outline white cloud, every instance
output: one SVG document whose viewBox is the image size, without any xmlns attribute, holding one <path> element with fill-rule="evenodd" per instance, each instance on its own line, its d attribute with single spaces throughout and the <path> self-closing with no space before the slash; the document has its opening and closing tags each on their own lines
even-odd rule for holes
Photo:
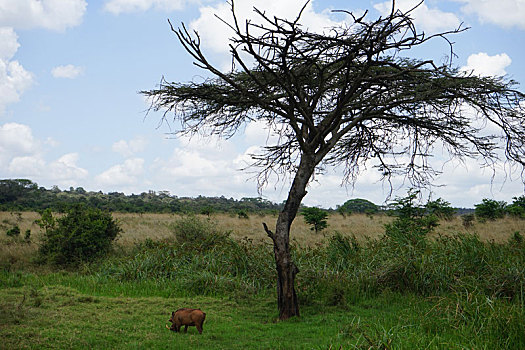
<svg viewBox="0 0 525 350">
<path fill-rule="evenodd" d="M 441 197 L 457 206 L 468 207 L 472 208 L 475 204 L 480 203 L 483 198 L 496 198 L 509 201 L 514 196 L 516 196 L 523 192 L 523 185 L 518 181 L 511 181 L 511 175 L 503 162 L 499 162 L 495 164 L 495 172 L 490 168 L 483 168 L 476 159 L 466 159 L 463 163 L 456 160 L 444 164 L 443 171 L 444 175 L 437 179 L 437 182 L 447 186 L 436 188 L 436 193 L 435 198 Z"/>
<path fill-rule="evenodd" d="M 186 148 L 182 149 L 175 149 L 171 158 L 161 166 L 161 171 L 170 176 L 174 176 L 180 178 L 191 178 L 204 177 L 209 178 L 221 176 L 230 176 L 232 173 L 231 160 L 229 160 L 225 157 L 222 159 L 213 159 L 207 158 L 205 154 L 193 149 Z"/>
<path fill-rule="evenodd" d="M 79 158 L 78 153 L 69 153 L 62 156 L 58 159 L 50 164 L 49 165 L 48 170 L 51 171 L 49 175 L 51 179 L 60 180 L 67 180 L 71 181 L 72 180 L 85 179 L 88 175 L 88 171 L 80 167 L 76 164 Z"/>
<path fill-rule="evenodd" d="M 88 175 L 88 171 L 80 167 L 76 164 L 79 158 L 78 153 L 68 153 L 51 162 L 47 162 L 45 158 L 46 152 L 45 146 L 53 147 L 55 143 L 52 139 L 42 141 L 35 138 L 30 127 L 26 125 L 15 123 L 7 123 L 0 126 L 0 172 L 4 177 L 21 178 L 30 178 L 34 180 L 44 179 L 48 182 L 55 182 L 54 184 L 71 186 L 81 180 L 85 180 Z"/>
<path fill-rule="evenodd" d="M 15 123 L 7 123 L 0 126 L 0 155 L 6 156 L 27 155 L 34 152 L 38 149 L 38 145 L 33 136 L 31 128 L 26 125 Z"/>
<path fill-rule="evenodd" d="M 7 123 L 0 126 L 0 174 L 12 174 L 21 175 L 23 174 L 34 175 L 41 166 L 42 162 L 38 154 L 39 143 L 34 139 L 31 128 L 23 124 L 13 123 Z"/>
<path fill-rule="evenodd" d="M 107 11 L 116 15 L 123 13 L 139 12 L 154 9 L 168 12 L 182 9 L 186 5 L 187 1 L 185 0 L 110 0 L 105 3 L 104 8 Z"/>
<path fill-rule="evenodd" d="M 76 78 L 82 74 L 83 74 L 84 70 L 84 68 L 69 64 L 67 65 L 59 66 L 55 67 L 51 70 L 51 74 L 56 78 L 65 78 L 72 79 Z"/>
<path fill-rule="evenodd" d="M 255 120 L 248 123 L 245 129 L 244 136 L 246 141 L 252 144 L 259 145 L 265 145 L 276 144 L 279 138 L 278 134 L 275 129 L 270 128 L 266 122 L 262 120 Z"/>
<path fill-rule="evenodd" d="M 137 184 L 139 180 L 139 177 L 143 174 L 144 170 L 144 159 L 138 158 L 133 158 L 131 159 L 127 159 L 124 163 L 113 166 L 104 172 L 95 177 L 96 182 L 104 187 L 106 186 L 119 187 Z"/>
<path fill-rule="evenodd" d="M 22 93 L 30 87 L 33 83 L 33 77 L 31 73 L 25 70 L 19 62 L 12 59 L 19 47 L 20 46 L 17 40 L 17 36 L 13 29 L 8 27 L 1 27 L 0 30 L 0 115 L 2 115 L 7 105 L 13 103 L 18 102 Z"/>
<path fill-rule="evenodd" d="M 113 151 L 120 154 L 125 157 L 129 157 L 135 154 L 144 150 L 148 142 L 144 137 L 139 136 L 129 141 L 122 140 L 116 141 L 112 146 Z"/>
<path fill-rule="evenodd" d="M 8 60 L 12 58 L 15 54 L 20 46 L 18 42 L 18 37 L 12 28 L 8 27 L 0 27 L 0 59 L 4 60 Z"/>
<path fill-rule="evenodd" d="M 183 147 L 175 148 L 170 156 L 166 158 L 157 158 L 151 166 L 151 180 L 157 188 L 166 188 L 180 196 L 194 196 L 198 195 L 215 196 L 225 195 L 239 198 L 257 195 L 255 182 L 249 180 L 251 175 L 241 171 L 236 160 L 239 156 L 239 152 L 229 141 L 211 142 L 198 144 L 196 139 L 182 141 Z"/>
<path fill-rule="evenodd" d="M 505 68 L 509 66 L 512 61 L 510 57 L 505 53 L 489 56 L 487 53 L 481 52 L 479 53 L 470 55 L 467 60 L 467 65 L 461 68 L 462 71 L 469 72 L 473 71 L 474 74 L 484 76 L 502 76 L 506 75 Z"/>
<path fill-rule="evenodd" d="M 12 27 L 19 29 L 42 28 L 59 31 L 63 31 L 67 28 L 79 25 L 86 10 L 87 4 L 86 0 L 0 0 L 0 25 Z"/>
<path fill-rule="evenodd" d="M 494 24 L 505 28 L 516 27 L 523 29 L 525 29 L 525 1 L 521 0 L 455 0 L 466 4 L 461 8 L 465 13 L 477 15 L 480 21 Z"/>
<path fill-rule="evenodd" d="M 424 3 L 423 3 L 413 11 L 412 16 L 417 26 L 422 30 L 431 32 L 444 31 L 454 29 L 460 25 L 461 21 L 455 14 L 448 12 L 444 12 L 436 8 L 430 8 Z M 395 2 L 396 8 L 405 11 L 413 9 L 421 0 L 399 0 Z M 382 16 L 387 15 L 391 12 L 392 6 L 391 0 L 374 5 L 374 8 L 381 13 Z"/>
<path fill-rule="evenodd" d="M 40 176 L 44 173 L 45 165 L 45 161 L 38 156 L 22 156 L 20 157 L 14 157 L 10 162 L 8 168 L 9 173 L 19 175 L 16 177 L 36 177 Z"/>
</svg>

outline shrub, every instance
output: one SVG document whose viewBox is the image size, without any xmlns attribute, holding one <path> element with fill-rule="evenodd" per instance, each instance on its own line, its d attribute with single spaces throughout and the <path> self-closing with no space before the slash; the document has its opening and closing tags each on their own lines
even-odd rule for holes
<svg viewBox="0 0 525 350">
<path fill-rule="evenodd" d="M 249 217 L 248 213 L 244 210 L 239 210 L 237 213 L 239 219 L 249 219 Z"/>
<path fill-rule="evenodd" d="M 482 199 L 482 203 L 475 205 L 475 212 L 477 217 L 482 219 L 495 220 L 499 218 L 504 218 L 506 211 L 506 202 L 502 201 L 498 201 L 490 199 Z"/>
<path fill-rule="evenodd" d="M 13 226 L 13 227 L 6 231 L 6 235 L 10 237 L 18 237 L 20 234 L 20 229 L 18 225 Z"/>
<path fill-rule="evenodd" d="M 425 207 L 419 206 L 414 203 L 418 193 L 410 191 L 406 197 L 402 198 L 398 198 L 389 205 L 394 211 L 397 217 L 393 222 L 385 225 L 385 235 L 400 244 L 416 245 L 425 243 L 426 235 L 431 232 L 434 228 L 438 226 L 438 219 L 436 215 L 429 213 Z"/>
<path fill-rule="evenodd" d="M 514 200 L 512 204 L 506 207 L 507 212 L 514 217 L 525 219 L 525 196 L 521 196 L 519 197 L 513 197 Z"/>
<path fill-rule="evenodd" d="M 328 216 L 327 212 L 319 208 L 313 207 L 309 207 L 307 208 L 303 208 L 301 212 L 303 216 L 306 223 L 312 226 L 310 229 L 316 233 L 325 229 L 328 225 L 326 220 Z"/>
<path fill-rule="evenodd" d="M 204 220 L 192 215 L 181 218 L 172 225 L 173 230 L 178 243 L 182 244 L 191 249 L 202 250 L 208 250 L 220 243 L 224 243 L 228 238 L 231 232 L 224 232 L 218 229 L 217 224 L 208 219 Z"/>
<path fill-rule="evenodd" d="M 44 230 L 46 233 L 50 230 L 54 228 L 56 223 L 51 211 L 52 210 L 48 208 L 41 212 L 40 213 L 41 218 L 35 221 L 36 224 L 40 226 L 40 228 Z"/>
<path fill-rule="evenodd" d="M 25 232 L 24 239 L 26 242 L 30 242 L 31 232 L 30 228 L 29 230 L 28 228 Z"/>
<path fill-rule="evenodd" d="M 102 277 L 109 277 L 121 281 L 141 281 L 152 280 L 156 283 L 173 285 L 170 291 L 171 295 L 185 296 L 192 295 L 233 295 L 236 299 L 274 289 L 274 267 L 272 257 L 273 250 L 266 245 L 257 245 L 246 239 L 238 242 L 228 237 L 228 233 L 217 232 L 216 225 L 212 222 L 190 216 L 178 220 L 174 225 L 185 229 L 191 226 L 197 227 L 200 243 L 192 245 L 191 241 L 177 242 L 146 240 L 136 246 L 131 257 L 123 259 L 114 256 L 102 262 L 98 269 L 98 275 Z M 222 237 L 213 242 L 212 237 Z"/>
<path fill-rule="evenodd" d="M 206 206 L 202 208 L 201 207 L 200 214 L 205 215 L 209 217 L 214 213 L 214 208 L 210 206 Z"/>
<path fill-rule="evenodd" d="M 40 260 L 59 265 L 73 265 L 83 262 L 91 261 L 105 254 L 110 250 L 113 241 L 118 235 L 122 231 L 117 222 L 113 220 L 111 214 L 97 209 L 80 206 L 75 206 L 68 211 L 66 215 L 57 219 L 49 217 L 50 213 L 46 213 L 46 222 L 52 222 L 52 225 L 46 227 L 43 237 L 43 242 L 39 250 Z M 45 219 L 43 215 L 41 220 Z"/>
<path fill-rule="evenodd" d="M 438 200 L 432 201 L 428 201 L 425 207 L 428 214 L 434 215 L 441 219 L 448 220 L 452 220 L 453 217 L 456 211 L 453 207 L 451 207 L 449 202 L 446 201 L 441 198 L 436 199 Z"/>
</svg>

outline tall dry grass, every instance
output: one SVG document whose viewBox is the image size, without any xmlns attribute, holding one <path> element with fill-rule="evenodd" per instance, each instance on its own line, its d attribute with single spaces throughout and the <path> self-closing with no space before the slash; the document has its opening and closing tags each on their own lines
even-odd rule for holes
<svg viewBox="0 0 525 350">
<path fill-rule="evenodd" d="M 40 217 L 38 213 L 32 212 L 13 213 L 9 212 L 0 212 L 0 266 L 14 266 L 28 263 L 37 250 L 42 233 L 40 227 L 34 223 Z M 377 215 L 369 216 L 362 214 L 349 215 L 345 217 L 339 214 L 331 214 L 328 219 L 328 228 L 323 232 L 315 234 L 299 215 L 294 222 L 291 229 L 291 239 L 302 246 L 314 246 L 324 241 L 330 236 L 337 232 L 343 235 L 353 235 L 362 242 L 369 238 L 378 238 L 384 234 L 384 224 L 391 222 L 393 218 L 385 215 Z M 121 248 L 128 248 L 147 239 L 158 240 L 170 239 L 174 236 L 172 224 L 182 217 L 178 214 L 147 214 L 113 213 L 114 218 L 118 220 L 123 230 L 116 242 Z M 461 217 L 456 217 L 450 221 L 442 220 L 433 235 L 449 235 L 461 232 L 476 234 L 484 241 L 506 242 L 516 231 L 525 234 L 525 220 L 521 220 L 510 217 L 494 221 L 474 222 L 472 227 L 467 228 L 463 227 Z M 221 213 L 217 213 L 208 218 L 222 230 L 231 232 L 232 237 L 239 240 L 247 238 L 257 243 L 265 242 L 270 243 L 262 227 L 262 223 L 266 222 L 270 228 L 274 226 L 277 219 L 277 215 L 262 215 L 252 214 L 247 218 L 240 218 L 236 215 Z M 17 240 L 6 236 L 6 231 L 14 225 L 19 225 L 21 233 Z M 27 243 L 22 239 L 27 228 L 31 230 L 31 243 Z"/>
<path fill-rule="evenodd" d="M 38 249 L 38 245 L 35 243 L 40 241 L 40 228 L 34 221 L 41 217 L 38 213 L 32 212 L 26 212 L 22 213 L 14 212 L 0 212 L 0 268 L 14 268 L 27 265 Z M 7 237 L 6 231 L 17 225 L 20 229 L 20 237 Z M 31 232 L 30 241 L 27 243 L 24 239 L 25 232 L 29 229 Z"/>
</svg>

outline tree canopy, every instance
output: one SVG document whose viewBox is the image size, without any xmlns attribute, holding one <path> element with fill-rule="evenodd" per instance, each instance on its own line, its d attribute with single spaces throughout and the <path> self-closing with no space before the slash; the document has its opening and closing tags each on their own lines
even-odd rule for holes
<svg viewBox="0 0 525 350">
<path fill-rule="evenodd" d="M 355 199 L 351 199 L 347 201 L 342 205 L 337 208 L 337 211 L 341 213 L 375 213 L 379 211 L 379 207 L 375 204 L 368 200 L 364 199 L 357 198 Z"/>
<path fill-rule="evenodd" d="M 373 159 L 385 179 L 398 175 L 406 175 L 416 185 L 428 185 L 436 172 L 428 161 L 436 147 L 443 147 L 453 158 L 476 157 L 488 166 L 499 159 L 498 150 L 502 144 L 506 158 L 523 165 L 525 145 L 523 118 L 524 111 L 523 94 L 515 89 L 517 82 L 499 77 L 483 77 L 461 71 L 449 63 L 438 65 L 433 61 L 414 59 L 402 56 L 405 51 L 434 39 L 462 32 L 462 28 L 429 36 L 416 31 L 410 12 L 404 13 L 392 7 L 392 14 L 369 22 L 363 15 L 344 27 L 331 28 L 326 34 L 310 32 L 299 24 L 300 15 L 293 21 L 268 16 L 256 9 L 262 24 L 248 22 L 245 27 L 234 18 L 230 26 L 234 33 L 230 46 L 234 65 L 232 71 L 224 72 L 213 66 L 202 52 L 198 33 L 192 36 L 184 26 L 173 30 L 186 50 L 193 56 L 196 65 L 210 72 L 212 76 L 201 83 L 189 82 L 185 83 L 162 81 L 158 89 L 142 92 L 153 99 L 152 107 L 174 117 L 182 123 L 181 133 L 206 133 L 230 137 L 245 123 L 255 120 L 264 120 L 280 136 L 277 145 L 267 145 L 262 153 L 253 155 L 254 163 L 261 170 L 260 185 L 265 184 L 271 171 L 283 175 L 295 172 L 302 154 L 309 154 L 320 169 L 329 165 L 346 165 L 346 180 L 354 180 L 367 160 Z M 249 66 L 242 54 L 250 55 L 254 67 Z M 498 134 L 490 133 L 490 126 L 497 126 Z"/>
</svg>

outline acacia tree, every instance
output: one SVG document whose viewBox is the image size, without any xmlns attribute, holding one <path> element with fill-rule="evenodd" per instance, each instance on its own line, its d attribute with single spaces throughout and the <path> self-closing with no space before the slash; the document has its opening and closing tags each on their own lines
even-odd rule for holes
<svg viewBox="0 0 525 350">
<path fill-rule="evenodd" d="M 311 230 L 316 232 L 316 234 L 320 231 L 324 230 L 328 225 L 327 221 L 328 213 L 320 208 L 314 207 L 307 207 L 302 209 L 301 214 L 304 218 L 305 222 L 311 226 Z"/>
<path fill-rule="evenodd" d="M 516 84 L 501 77 L 482 77 L 464 73 L 452 66 L 453 49 L 449 36 L 465 31 L 462 27 L 430 36 L 417 30 L 411 16 L 414 9 L 404 12 L 396 9 L 393 0 L 390 15 L 373 20 L 342 10 L 352 22 L 320 33 L 310 31 L 299 24 L 304 7 L 294 20 L 272 17 L 254 8 L 260 22 L 239 22 L 231 1 L 232 20 L 223 22 L 231 28 L 230 50 L 233 64 L 231 71 L 225 72 L 209 62 L 202 50 L 199 33 L 188 31 L 184 23 L 178 28 L 170 27 L 186 51 L 193 57 L 195 65 L 208 72 L 209 78 L 202 82 L 168 82 L 164 78 L 156 89 L 141 92 L 152 99 L 151 110 L 164 112 L 162 119 L 172 118 L 182 126 L 176 133 L 189 134 L 202 133 L 230 137 L 250 121 L 263 120 L 278 136 L 278 142 L 265 145 L 261 152 L 252 155 L 253 165 L 257 167 L 259 188 L 265 185 L 271 174 L 290 176 L 291 184 L 287 198 L 273 230 L 263 223 L 266 234 L 272 239 L 277 273 L 278 308 L 281 320 L 300 314 L 294 284 L 295 277 L 299 270 L 292 260 L 289 247 L 290 228 L 314 174 L 328 166 L 344 165 L 344 180 L 353 182 L 369 160 L 373 161 L 385 180 L 401 175 L 410 181 L 414 187 L 429 186 L 437 172 L 428 161 L 435 147 L 447 151 L 451 159 L 476 158 L 484 165 L 495 166 L 501 148 L 506 160 L 524 167 L 525 153 L 524 94 L 514 89 Z M 450 45 L 450 61 L 445 64 L 437 64 L 433 61 L 407 58 L 404 53 L 429 41 L 442 38 Z M 496 136 L 483 128 L 488 124 L 497 127 L 501 133 Z"/>
</svg>

